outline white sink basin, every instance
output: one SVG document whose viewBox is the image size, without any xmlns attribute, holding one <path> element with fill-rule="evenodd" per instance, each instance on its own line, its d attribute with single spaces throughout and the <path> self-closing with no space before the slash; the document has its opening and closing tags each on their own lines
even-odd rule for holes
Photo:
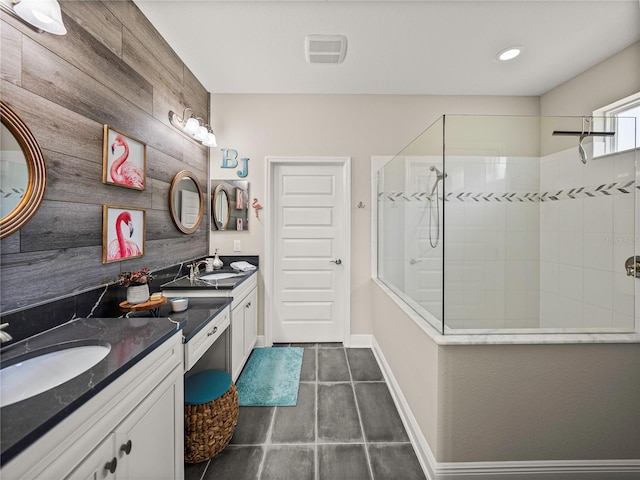
<svg viewBox="0 0 640 480">
<path fill-rule="evenodd" d="M 104 359 L 110 350 L 111 346 L 95 345 L 85 345 L 72 347 L 39 355 L 0 369 L 0 408 L 29 398 L 46 391 L 74 378 Z"/>
<path fill-rule="evenodd" d="M 239 277 L 244 275 L 244 273 L 215 273 L 211 274 L 209 274 L 199 277 L 201 278 L 198 279 L 207 281 L 216 280 L 221 280 L 235 277 Z"/>
</svg>

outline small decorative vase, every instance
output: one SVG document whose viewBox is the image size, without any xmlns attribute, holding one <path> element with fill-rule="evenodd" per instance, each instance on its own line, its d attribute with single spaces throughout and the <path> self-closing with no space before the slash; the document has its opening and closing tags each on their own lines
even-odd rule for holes
<svg viewBox="0 0 640 480">
<path fill-rule="evenodd" d="M 147 283 L 142 285 L 136 285 L 127 287 L 127 302 L 130 304 L 138 304 L 146 302 L 149 298 L 149 287 Z"/>
<path fill-rule="evenodd" d="M 213 269 L 216 270 L 220 269 L 223 267 L 223 263 L 218 256 L 218 249 L 215 249 L 215 253 L 214 258 L 212 262 Z"/>
</svg>

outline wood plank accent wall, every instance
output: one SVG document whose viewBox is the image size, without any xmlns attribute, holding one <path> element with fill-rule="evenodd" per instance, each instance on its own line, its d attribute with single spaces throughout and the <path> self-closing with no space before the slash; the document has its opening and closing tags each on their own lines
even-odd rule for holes
<svg viewBox="0 0 640 480">
<path fill-rule="evenodd" d="M 61 6 L 68 35 L 37 34 L 5 13 L 1 14 L 0 97 L 14 108 L 31 129 L 41 146 L 47 165 L 47 191 L 41 208 L 23 229 L 0 242 L 0 313 L 6 313 L 112 282 L 120 271 L 131 271 L 146 266 L 154 270 L 208 254 L 208 227 L 207 214 L 195 235 L 184 235 L 173 225 L 169 211 L 169 189 L 172 178 L 179 170 L 191 170 L 197 178 L 203 191 L 208 192 L 208 149 L 185 137 L 169 124 L 168 110 L 180 112 L 188 105 L 207 121 L 208 115 L 208 93 L 132 1 L 63 1 Z M 102 148 L 104 123 L 147 142 L 147 186 L 145 192 L 102 184 Z M 147 213 L 145 257 L 102 265 L 102 204 L 145 208 Z"/>
</svg>

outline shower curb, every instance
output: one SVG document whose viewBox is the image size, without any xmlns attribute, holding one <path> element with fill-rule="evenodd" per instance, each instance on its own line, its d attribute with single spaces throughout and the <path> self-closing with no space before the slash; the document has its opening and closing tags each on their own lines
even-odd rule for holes
<svg viewBox="0 0 640 480">
<path fill-rule="evenodd" d="M 500 478 L 535 480 L 564 480 L 575 477 L 581 480 L 637 480 L 640 473 L 640 459 L 604 460 L 572 460 L 526 461 L 466 462 L 437 462 L 430 447 L 425 438 L 375 337 L 371 335 L 371 347 L 384 377 L 423 470 L 429 480 L 493 480 Z"/>
</svg>

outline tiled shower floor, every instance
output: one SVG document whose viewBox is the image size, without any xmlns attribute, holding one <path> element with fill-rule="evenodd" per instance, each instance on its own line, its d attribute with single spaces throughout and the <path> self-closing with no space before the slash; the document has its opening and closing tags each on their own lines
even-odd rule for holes
<svg viewBox="0 0 640 480">
<path fill-rule="evenodd" d="M 298 401 L 296 407 L 240 407 L 239 420 L 232 440 L 223 452 L 210 461 L 192 465 L 185 465 L 185 480 L 401 480 L 426 479 L 423 473 L 372 351 L 368 349 L 344 348 L 339 344 L 302 344 L 304 352 Z"/>
</svg>

